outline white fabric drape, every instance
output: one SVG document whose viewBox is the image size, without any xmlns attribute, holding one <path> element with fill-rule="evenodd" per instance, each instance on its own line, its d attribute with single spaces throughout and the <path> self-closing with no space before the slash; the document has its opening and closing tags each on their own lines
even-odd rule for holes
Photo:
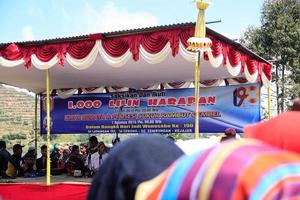
<svg viewBox="0 0 300 200">
<path fill-rule="evenodd" d="M 226 59 L 226 67 L 228 71 L 231 75 L 235 77 L 236 76 L 240 74 L 241 68 L 241 62 L 240 62 L 235 66 L 231 66 L 230 62 L 229 61 L 228 56 Z"/>
<path fill-rule="evenodd" d="M 94 62 L 98 54 L 99 42 L 100 41 L 96 41 L 96 43 L 90 53 L 85 58 L 81 59 L 76 59 L 72 57 L 69 53 L 67 53 L 66 58 L 67 62 L 72 66 L 77 69 L 82 70 L 86 69 L 91 66 Z"/>
<path fill-rule="evenodd" d="M 245 63 L 244 72 L 245 76 L 247 80 L 251 83 L 253 83 L 257 81 L 258 75 L 258 70 L 254 71 L 256 72 L 251 75 L 250 73 L 249 73 L 247 65 Z"/>
<path fill-rule="evenodd" d="M 109 65 L 113 67 L 120 67 L 126 64 L 131 57 L 132 55 L 129 48 L 126 52 L 126 53 L 119 57 L 113 57 L 106 53 L 107 52 L 103 49 L 101 41 L 97 41 L 97 45 L 99 46 L 99 53 L 103 60 Z"/>
<path fill-rule="evenodd" d="M 268 79 L 264 73 L 263 72 L 261 76 L 262 80 L 263 86 L 267 88 L 270 82 L 270 80 L 268 80 Z"/>
<path fill-rule="evenodd" d="M 194 52 L 191 52 L 187 50 L 185 46 L 180 42 L 179 43 L 179 54 L 186 60 L 190 62 L 196 62 L 197 56 L 198 55 Z"/>
<path fill-rule="evenodd" d="M 160 83 L 156 84 L 143 88 L 139 89 L 142 90 L 155 90 L 160 89 Z"/>
<path fill-rule="evenodd" d="M 156 64 L 161 62 L 166 59 L 171 50 L 170 45 L 170 43 L 168 42 L 163 49 L 159 52 L 155 54 L 148 53 L 142 46 L 141 44 L 140 47 L 140 55 L 147 63 L 152 64 Z"/>
<path fill-rule="evenodd" d="M 92 88 L 94 89 L 88 88 L 82 88 L 82 92 L 83 94 L 94 93 L 104 93 L 105 92 L 105 88 L 103 87 L 99 87 L 95 88 Z"/>
<path fill-rule="evenodd" d="M 208 50 L 207 51 L 207 52 L 210 64 L 212 65 L 212 67 L 216 68 L 220 67 L 223 61 L 223 54 L 221 54 L 217 57 L 215 58 L 212 53 L 212 50 L 210 49 Z"/>
<path fill-rule="evenodd" d="M 113 87 L 107 87 L 108 91 L 111 92 L 125 92 L 129 91 L 129 88 L 128 87 L 124 87 L 118 88 L 117 89 Z"/>
<path fill-rule="evenodd" d="M 76 89 L 59 89 L 56 91 L 58 96 L 63 99 L 69 98 L 70 97 L 78 92 L 78 90 Z"/>
<path fill-rule="evenodd" d="M 24 64 L 24 60 L 22 59 L 13 61 L 9 60 L 6 59 L 0 56 L 0 66 L 7 67 L 14 67 Z"/>
<path fill-rule="evenodd" d="M 185 88 L 189 88 L 191 84 L 191 83 L 192 82 L 189 81 L 185 82 L 181 84 L 180 83 L 180 87 L 175 87 L 171 85 L 173 84 L 167 83 L 163 83 L 163 87 L 166 89 L 172 89 Z"/>
<path fill-rule="evenodd" d="M 57 54 L 50 60 L 48 62 L 44 62 L 38 59 L 36 55 L 34 54 L 32 55 L 31 56 L 31 61 L 32 63 L 37 69 L 41 70 L 45 70 L 50 68 L 54 66 L 58 63 L 59 59 L 57 55 Z"/>
</svg>

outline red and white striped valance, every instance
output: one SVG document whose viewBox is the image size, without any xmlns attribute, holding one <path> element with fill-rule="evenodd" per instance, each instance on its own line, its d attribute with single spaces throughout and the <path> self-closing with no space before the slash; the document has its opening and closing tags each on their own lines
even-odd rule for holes
<svg viewBox="0 0 300 200">
<path fill-rule="evenodd" d="M 195 62 L 195 54 L 186 50 L 187 44 L 187 39 L 192 36 L 194 32 L 194 28 L 190 27 L 176 28 L 167 30 L 157 31 L 146 33 L 138 33 L 124 36 L 104 37 L 100 34 L 90 35 L 90 38 L 86 40 L 69 42 L 60 42 L 52 44 L 34 45 L 27 46 L 17 45 L 13 43 L 6 47 L 0 50 L 0 66 L 7 67 L 13 67 L 23 65 L 28 68 L 32 66 L 42 70 L 51 68 L 56 65 L 64 66 L 65 62 L 67 62 L 76 69 L 83 70 L 91 66 L 99 55 L 108 64 L 113 67 L 120 67 L 127 63 L 130 58 L 137 62 L 141 58 L 150 64 L 154 64 L 162 62 L 170 54 L 175 57 L 179 54 L 188 61 Z M 202 57 L 206 60 L 210 62 L 211 66 L 217 68 L 221 66 L 225 66 L 232 77 L 244 75 L 248 82 L 261 82 L 266 85 L 271 78 L 271 65 L 261 60 L 254 58 L 250 55 L 242 52 L 232 45 L 218 39 L 212 35 L 207 35 L 212 41 L 212 46 L 210 50 L 203 53 Z"/>
</svg>

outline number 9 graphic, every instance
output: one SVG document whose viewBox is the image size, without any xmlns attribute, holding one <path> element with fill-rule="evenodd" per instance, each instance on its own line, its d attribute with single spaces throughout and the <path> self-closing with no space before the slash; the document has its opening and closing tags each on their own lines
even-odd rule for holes
<svg viewBox="0 0 300 200">
<path fill-rule="evenodd" d="M 250 86 L 248 87 L 240 87 L 235 90 L 233 94 L 233 104 L 238 107 L 242 105 L 242 104 L 245 100 L 249 102 L 250 103 L 256 103 L 259 99 L 259 89 L 255 86 Z M 250 93 L 254 93 L 253 92 L 255 93 L 255 97 L 253 98 L 251 97 L 250 99 Z"/>
</svg>

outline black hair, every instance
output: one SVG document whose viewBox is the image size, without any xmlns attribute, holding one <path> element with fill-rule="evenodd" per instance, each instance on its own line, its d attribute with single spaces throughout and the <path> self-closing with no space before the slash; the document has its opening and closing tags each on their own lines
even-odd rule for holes
<svg viewBox="0 0 300 200">
<path fill-rule="evenodd" d="M 42 145 L 41 148 L 41 150 L 46 149 L 47 149 L 47 146 L 46 145 Z"/>
<path fill-rule="evenodd" d="M 98 140 L 96 136 L 92 136 L 89 138 L 89 142 L 98 143 Z"/>
<path fill-rule="evenodd" d="M 72 148 L 72 152 L 78 149 L 79 151 L 79 146 L 77 145 L 73 145 Z"/>
<path fill-rule="evenodd" d="M 6 142 L 1 140 L 0 143 L 0 148 L 6 148 Z"/>
</svg>

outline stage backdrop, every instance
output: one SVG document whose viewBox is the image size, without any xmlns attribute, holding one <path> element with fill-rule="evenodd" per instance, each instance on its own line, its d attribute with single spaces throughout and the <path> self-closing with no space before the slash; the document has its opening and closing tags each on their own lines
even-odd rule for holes
<svg viewBox="0 0 300 200">
<path fill-rule="evenodd" d="M 194 89 L 175 89 L 171 90 L 162 90 L 140 91 L 113 93 L 75 95 L 66 99 L 62 99 L 57 96 L 51 98 L 51 133 L 88 133 L 92 134 L 101 133 L 136 133 L 192 133 L 194 130 L 194 106 L 195 102 L 194 93 Z M 260 86 L 257 84 L 246 85 L 230 86 L 207 88 L 201 88 L 199 101 L 200 109 L 200 133 L 214 133 L 223 132 L 226 128 L 231 127 L 236 128 L 238 132 L 242 132 L 243 127 L 248 124 L 254 123 L 260 121 Z M 41 97 L 41 129 L 43 134 L 46 133 L 46 109 L 45 98 Z"/>
</svg>

